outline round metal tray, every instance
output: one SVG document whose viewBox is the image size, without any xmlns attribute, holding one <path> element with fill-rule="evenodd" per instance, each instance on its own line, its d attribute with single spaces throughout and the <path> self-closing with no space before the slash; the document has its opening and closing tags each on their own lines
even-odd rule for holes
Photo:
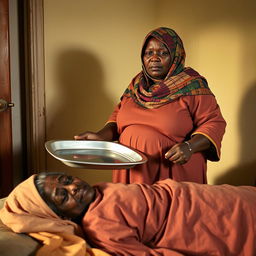
<svg viewBox="0 0 256 256">
<path fill-rule="evenodd" d="M 114 142 L 101 141 L 81 140 L 53 140 L 45 143 L 46 150 L 55 158 L 59 160 L 70 167 L 74 167 L 88 169 L 128 169 L 140 164 L 147 162 L 147 157 L 142 153 L 136 150 L 130 148 L 121 144 Z"/>
</svg>

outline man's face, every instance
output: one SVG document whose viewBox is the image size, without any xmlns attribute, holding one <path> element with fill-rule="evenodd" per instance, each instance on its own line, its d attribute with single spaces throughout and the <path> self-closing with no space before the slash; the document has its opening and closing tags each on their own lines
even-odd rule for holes
<svg viewBox="0 0 256 256">
<path fill-rule="evenodd" d="M 78 178 L 61 174 L 59 175 L 52 175 L 45 177 L 44 190 L 46 197 L 46 201 L 54 204 L 58 210 L 60 215 L 63 217 L 73 219 L 80 216 L 86 208 L 93 200 L 95 194 L 95 190 L 90 185 L 83 181 Z"/>
</svg>

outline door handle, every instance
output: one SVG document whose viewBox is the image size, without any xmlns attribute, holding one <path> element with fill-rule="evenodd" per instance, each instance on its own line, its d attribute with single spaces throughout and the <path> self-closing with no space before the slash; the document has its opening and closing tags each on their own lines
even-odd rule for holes
<svg viewBox="0 0 256 256">
<path fill-rule="evenodd" d="M 7 110 L 6 109 L 10 107 L 14 107 L 14 103 L 9 103 L 3 99 L 0 99 L 0 112 Z"/>
</svg>

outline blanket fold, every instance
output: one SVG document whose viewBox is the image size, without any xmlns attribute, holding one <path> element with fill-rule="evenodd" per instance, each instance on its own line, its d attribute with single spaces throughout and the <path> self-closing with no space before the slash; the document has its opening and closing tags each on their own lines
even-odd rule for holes
<svg viewBox="0 0 256 256">
<path fill-rule="evenodd" d="M 86 241 L 80 237 L 72 234 L 64 233 L 57 233 L 41 232 L 36 233 L 29 233 L 27 234 L 37 240 L 44 245 L 37 251 L 36 256 L 46 256 L 44 255 L 51 256 L 110 256 L 110 255 L 101 250 L 94 248 L 90 248 L 86 247 Z"/>
</svg>

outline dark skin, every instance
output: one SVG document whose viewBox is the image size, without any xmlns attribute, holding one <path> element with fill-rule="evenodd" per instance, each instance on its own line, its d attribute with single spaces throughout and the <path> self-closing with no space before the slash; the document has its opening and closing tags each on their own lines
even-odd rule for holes
<svg viewBox="0 0 256 256">
<path fill-rule="evenodd" d="M 150 38 L 145 48 L 143 56 L 143 63 L 147 73 L 152 79 L 153 80 L 163 80 L 166 76 L 170 68 L 171 64 L 171 56 L 168 49 L 167 49 L 165 45 L 158 40 L 154 38 Z"/>
<path fill-rule="evenodd" d="M 95 194 L 95 189 L 87 183 L 79 178 L 61 174 L 59 175 L 51 175 L 46 177 L 44 185 L 44 191 L 46 196 L 45 201 L 49 203 L 50 202 L 54 204 L 58 210 L 61 217 L 65 219 L 76 219 L 82 216 L 90 204 L 94 200 Z"/>
<path fill-rule="evenodd" d="M 165 45 L 158 40 L 154 38 L 150 38 L 146 44 L 142 57 L 144 66 L 146 71 L 152 82 L 164 80 L 171 66 L 172 62 L 170 53 Z M 165 153 L 165 158 L 176 164 L 184 164 L 189 161 L 193 153 L 203 151 L 209 148 L 211 144 L 207 137 L 200 134 L 196 134 L 188 141 L 192 150 L 190 150 L 188 145 L 183 142 L 176 144 Z M 87 131 L 79 135 L 74 136 L 74 140 L 90 140 L 113 141 L 118 140 L 118 136 L 119 137 L 116 123 L 108 123 L 100 130 L 96 132 Z"/>
</svg>

